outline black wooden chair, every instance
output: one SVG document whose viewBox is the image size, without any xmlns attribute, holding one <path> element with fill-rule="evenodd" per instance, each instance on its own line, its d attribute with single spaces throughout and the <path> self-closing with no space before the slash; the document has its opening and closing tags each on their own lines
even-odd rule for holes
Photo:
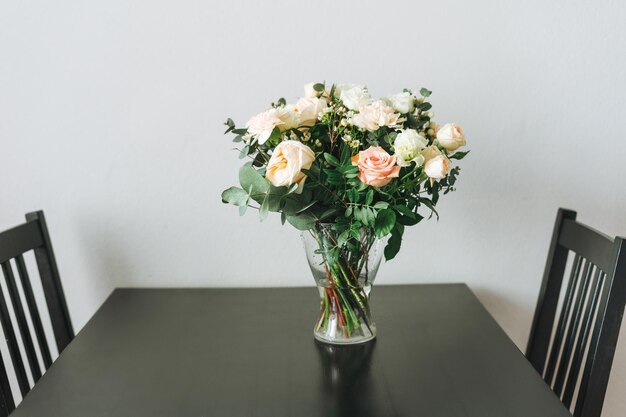
<svg viewBox="0 0 626 417">
<path fill-rule="evenodd" d="M 527 350 L 526 356 L 547 383 L 576 417 L 600 417 L 626 301 L 626 244 L 624 238 L 617 237 L 613 239 L 576 221 L 576 212 L 559 208 L 557 216 Z M 563 297 L 561 291 L 570 252 L 571 268 Z"/>
<path fill-rule="evenodd" d="M 74 334 L 43 212 L 39 211 L 26 214 L 26 223 L 0 233 L 0 263 L 4 277 L 8 298 L 0 285 L 0 321 L 5 337 L 10 358 L 22 398 L 26 395 L 31 388 L 27 374 L 30 374 L 32 381 L 36 383 L 44 371 L 52 365 L 50 349 L 23 256 L 27 252 L 33 250 L 37 265 L 46 304 L 58 352 L 62 351 L 73 338 Z M 4 361 L 8 358 L 0 358 L 0 416 L 8 416 L 16 406 Z M 41 363 L 32 337 L 31 328 L 37 342 Z M 21 346 L 28 363 L 22 360 Z M 14 274 L 13 264 L 16 268 L 18 275 Z M 16 332 L 19 332 L 21 344 L 18 340 Z M 11 317 L 10 310 L 12 310 L 14 321 Z M 19 278 L 20 290 L 16 278 Z"/>
</svg>

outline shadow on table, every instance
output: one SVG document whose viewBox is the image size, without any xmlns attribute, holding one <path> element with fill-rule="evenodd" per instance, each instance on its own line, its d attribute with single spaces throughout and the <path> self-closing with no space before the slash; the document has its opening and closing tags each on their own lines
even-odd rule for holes
<svg viewBox="0 0 626 417">
<path fill-rule="evenodd" d="M 322 367 L 322 374 L 320 382 L 321 397 L 327 402 L 321 406 L 325 416 L 341 416 L 378 417 L 382 415 L 380 400 L 380 392 L 371 371 L 372 365 L 372 359 L 376 344 L 375 341 L 362 344 L 347 346 L 330 345 L 315 341 Z"/>
</svg>

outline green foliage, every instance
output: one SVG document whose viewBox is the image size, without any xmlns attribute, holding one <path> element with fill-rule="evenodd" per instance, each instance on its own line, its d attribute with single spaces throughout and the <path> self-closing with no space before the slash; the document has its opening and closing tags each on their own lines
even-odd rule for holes
<svg viewBox="0 0 626 417">
<path fill-rule="evenodd" d="M 464 158 L 469 152 L 470 151 L 458 151 L 453 154 L 447 157 L 450 159 L 453 159 L 460 160 Z"/>
<path fill-rule="evenodd" d="M 283 130 L 275 127 L 263 145 L 244 128 L 238 128 L 231 118 L 225 122 L 226 132 L 234 135 L 233 140 L 241 158 L 247 160 L 239 172 L 240 187 L 230 187 L 222 193 L 222 202 L 237 206 L 241 215 L 249 208 L 257 209 L 261 220 L 265 220 L 271 211 L 281 213 L 281 222 L 290 224 L 299 230 L 316 230 L 321 223 L 331 224 L 328 235 L 336 240 L 328 243 L 327 259 L 338 259 L 346 253 L 361 254 L 375 238 L 389 237 L 384 253 L 387 260 L 394 258 L 400 249 L 405 226 L 414 226 L 427 217 L 438 217 L 436 206 L 441 196 L 454 190 L 460 171 L 459 167 L 453 167 L 445 178 L 435 181 L 429 179 L 423 168 L 413 163 L 400 169 L 399 176 L 380 188 L 368 185 L 359 180 L 359 168 L 352 163 L 353 156 L 371 146 L 380 146 L 391 155 L 395 153 L 394 142 L 401 129 L 384 126 L 372 132 L 360 129 L 346 122 L 346 109 L 335 95 L 336 87 L 331 85 L 328 93 L 326 83 L 315 83 L 312 88 L 329 102 L 329 109 L 312 125 Z M 275 147 L 284 140 L 297 140 L 307 145 L 315 154 L 315 159 L 310 167 L 301 171 L 307 176 L 304 184 L 293 184 L 288 187 L 274 187 L 265 177 L 265 169 Z M 416 129 L 426 139 L 429 146 L 436 146 L 451 160 L 458 161 L 466 157 L 469 151 L 458 151 L 449 154 L 438 143 L 430 130 L 432 104 L 426 100 L 433 92 L 422 87 L 415 102 L 416 111 L 402 116 L 402 129 Z M 271 104 L 275 108 L 283 108 L 287 102 L 283 97 Z"/>
</svg>

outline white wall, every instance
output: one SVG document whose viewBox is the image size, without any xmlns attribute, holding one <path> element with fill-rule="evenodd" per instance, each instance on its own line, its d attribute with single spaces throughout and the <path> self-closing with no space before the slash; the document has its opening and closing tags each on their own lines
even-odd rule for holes
<svg viewBox="0 0 626 417">
<path fill-rule="evenodd" d="M 239 161 L 221 124 L 229 115 L 240 125 L 278 96 L 295 99 L 306 81 L 366 82 L 374 94 L 382 95 L 408 87 L 429 86 L 438 120 L 459 122 L 465 129 L 472 153 L 465 161 L 457 192 L 440 201 L 441 221 L 424 223 L 408 231 L 399 257 L 380 271 L 378 284 L 466 281 L 521 349 L 526 341 L 556 209 L 560 206 L 578 209 L 580 219 L 610 234 L 626 234 L 625 141 L 626 6 L 623 2 L 521 1 L 292 2 L 126 1 L 0 1 L 0 229 L 20 222 L 25 211 L 45 209 L 73 318 L 80 329 L 115 286 L 266 286 L 313 285 L 296 231 L 280 225 L 276 216 L 261 225 L 252 213 L 240 219 L 235 208 L 220 203 L 220 190 L 235 184 Z M 626 339 L 622 337 L 603 416 L 618 417 L 626 411 Z"/>
</svg>

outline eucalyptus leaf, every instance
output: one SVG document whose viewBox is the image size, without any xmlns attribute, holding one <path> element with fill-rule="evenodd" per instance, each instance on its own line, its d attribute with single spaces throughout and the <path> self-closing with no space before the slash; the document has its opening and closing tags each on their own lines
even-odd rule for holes
<svg viewBox="0 0 626 417">
<path fill-rule="evenodd" d="M 287 215 L 287 221 L 298 230 L 305 231 L 313 228 L 316 222 L 316 218 L 309 214 L 304 213 L 297 215 Z"/>
<path fill-rule="evenodd" d="M 258 172 L 250 165 L 245 165 L 240 168 L 239 173 L 239 179 L 241 187 L 245 190 L 250 190 L 250 195 L 259 195 L 266 194 L 270 189 L 270 183 Z"/>
<path fill-rule="evenodd" d="M 248 193 L 244 190 L 240 188 L 236 187 L 230 187 L 222 192 L 221 198 L 223 202 L 239 206 L 247 205 L 249 197 Z"/>
<path fill-rule="evenodd" d="M 447 157 L 450 159 L 453 159 L 460 160 L 464 158 L 469 152 L 470 151 L 458 151 L 453 154 Z"/>
</svg>

